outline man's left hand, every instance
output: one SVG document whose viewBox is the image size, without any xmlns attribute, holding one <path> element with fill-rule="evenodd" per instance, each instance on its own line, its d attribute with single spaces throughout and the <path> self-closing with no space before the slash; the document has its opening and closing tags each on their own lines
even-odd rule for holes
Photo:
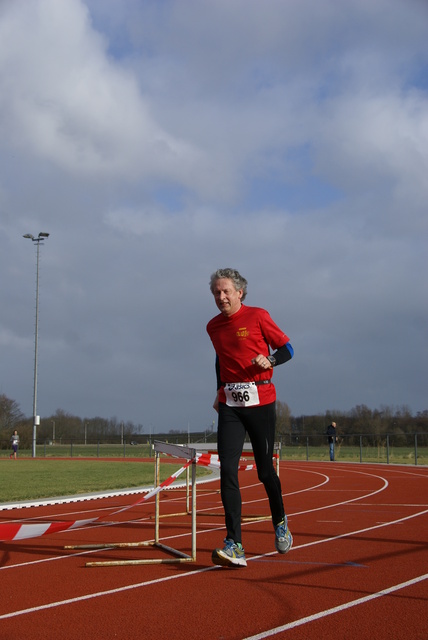
<svg viewBox="0 0 428 640">
<path fill-rule="evenodd" d="M 271 363 L 269 361 L 266 356 L 260 354 L 251 360 L 252 364 L 256 365 L 262 369 L 265 370 L 271 369 L 272 367 Z"/>
</svg>

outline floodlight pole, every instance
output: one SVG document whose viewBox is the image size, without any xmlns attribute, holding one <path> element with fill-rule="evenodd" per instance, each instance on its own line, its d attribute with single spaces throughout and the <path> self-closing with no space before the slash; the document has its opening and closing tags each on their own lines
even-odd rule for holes
<svg viewBox="0 0 428 640">
<path fill-rule="evenodd" d="M 49 237 L 49 233 L 40 232 L 37 238 L 30 234 L 26 234 L 22 237 L 30 239 L 37 245 L 36 264 L 36 301 L 35 324 L 35 337 L 34 360 L 34 376 L 33 399 L 33 426 L 32 449 L 32 457 L 36 458 L 36 445 L 37 427 L 40 422 L 40 418 L 37 414 L 37 380 L 38 358 L 38 326 L 39 304 L 39 260 L 40 244 L 43 244 L 43 241 Z"/>
</svg>

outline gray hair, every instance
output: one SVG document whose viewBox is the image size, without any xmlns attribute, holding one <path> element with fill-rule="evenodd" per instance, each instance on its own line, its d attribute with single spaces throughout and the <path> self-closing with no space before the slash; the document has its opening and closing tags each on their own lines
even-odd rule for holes
<svg viewBox="0 0 428 640">
<path fill-rule="evenodd" d="M 220 279 L 225 278 L 229 279 L 232 281 L 235 288 L 238 291 L 242 289 L 243 293 L 241 299 L 243 302 L 247 294 L 247 281 L 237 270 L 230 268 L 226 268 L 222 269 L 217 269 L 211 276 L 210 283 L 210 287 L 212 294 L 214 288 L 215 282 Z"/>
</svg>

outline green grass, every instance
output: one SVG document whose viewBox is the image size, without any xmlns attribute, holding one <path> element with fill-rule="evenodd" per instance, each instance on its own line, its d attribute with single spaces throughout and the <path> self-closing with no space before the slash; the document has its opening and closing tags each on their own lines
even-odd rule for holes
<svg viewBox="0 0 428 640">
<path fill-rule="evenodd" d="M 69 460 L 27 459 L 10 460 L 3 460 L 0 464 L 1 483 L 0 494 L 0 503 L 31 500 L 41 498 L 47 498 L 109 490 L 153 486 L 154 482 L 154 462 L 111 461 L 99 460 Z M 162 482 L 183 465 L 171 463 L 164 464 L 160 463 L 160 481 Z M 197 472 L 198 476 L 206 474 L 207 470 L 198 467 Z M 178 480 L 184 480 L 186 476 L 184 471 Z"/>
</svg>

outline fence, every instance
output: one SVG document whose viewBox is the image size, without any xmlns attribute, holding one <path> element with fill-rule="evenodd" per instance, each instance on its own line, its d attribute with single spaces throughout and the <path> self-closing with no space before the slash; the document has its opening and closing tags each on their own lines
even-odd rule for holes
<svg viewBox="0 0 428 640">
<path fill-rule="evenodd" d="M 335 461 L 346 462 L 428 465 L 428 433 L 415 433 L 394 435 L 388 434 L 380 436 L 372 434 L 358 434 L 338 435 L 338 441 L 335 447 Z M 80 458 L 84 457 L 97 458 L 147 458 L 153 456 L 152 445 L 153 436 L 137 436 L 135 440 L 127 441 L 87 440 L 86 444 L 80 439 L 61 439 L 60 443 L 47 440 L 36 445 L 36 456 L 45 458 L 62 457 Z M 276 440 L 281 444 L 280 460 L 299 460 L 326 461 L 330 459 L 326 435 L 286 434 L 277 436 Z M 156 440 L 163 441 L 171 444 L 216 443 L 216 434 L 182 434 L 156 434 Z M 8 457 L 11 451 L 9 442 L 3 441 L 0 444 L 0 457 Z M 18 457 L 31 457 L 31 448 L 20 447 Z"/>
<path fill-rule="evenodd" d="M 334 461 L 354 461 L 365 462 L 424 465 L 428 463 L 428 433 L 423 433 L 393 435 L 387 434 L 380 436 L 372 434 L 360 434 L 338 435 L 338 441 L 334 447 Z M 281 459 L 296 460 L 330 460 L 329 446 L 325 435 L 287 435 L 280 437 L 282 448 Z"/>
</svg>

